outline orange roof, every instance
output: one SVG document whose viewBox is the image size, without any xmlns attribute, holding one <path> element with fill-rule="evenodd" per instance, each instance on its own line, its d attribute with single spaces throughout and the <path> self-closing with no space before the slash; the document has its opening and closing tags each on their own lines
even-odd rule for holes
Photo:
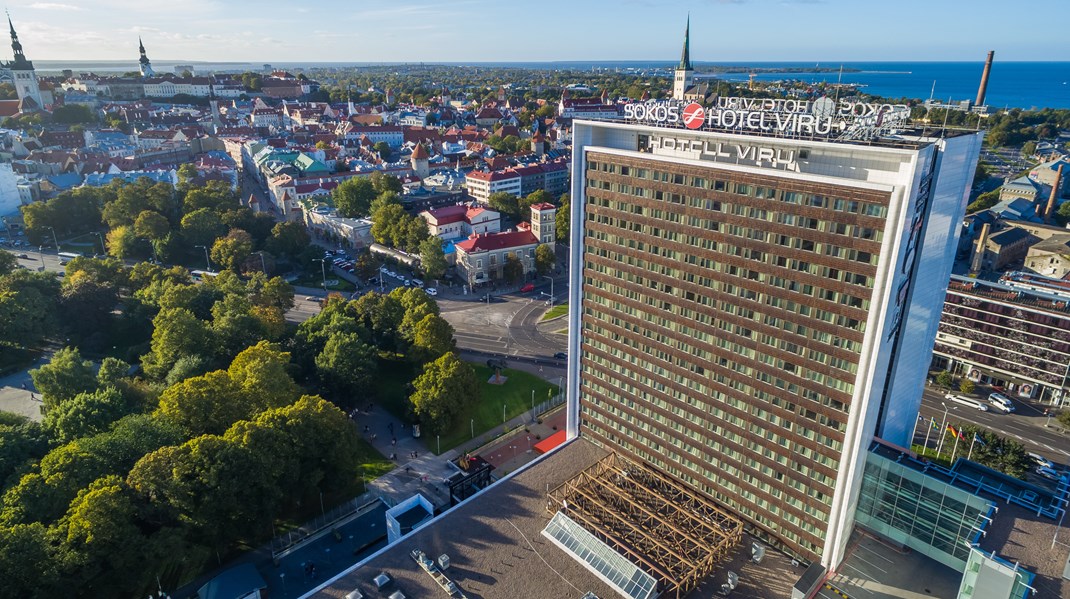
<svg viewBox="0 0 1070 599">
<path fill-rule="evenodd" d="M 540 442 L 534 445 L 534 450 L 539 453 L 542 454 L 546 453 L 559 446 L 565 442 L 567 435 L 565 430 L 559 430 Z"/>
<path fill-rule="evenodd" d="M 485 234 L 470 237 L 468 240 L 455 244 L 455 247 L 467 253 L 483 252 L 513 248 L 539 244 L 538 239 L 529 231 L 504 232 L 503 233 Z"/>
<path fill-rule="evenodd" d="M 418 143 L 414 149 L 412 153 L 412 158 L 417 159 L 429 159 L 429 154 L 426 149 L 422 143 Z"/>
</svg>

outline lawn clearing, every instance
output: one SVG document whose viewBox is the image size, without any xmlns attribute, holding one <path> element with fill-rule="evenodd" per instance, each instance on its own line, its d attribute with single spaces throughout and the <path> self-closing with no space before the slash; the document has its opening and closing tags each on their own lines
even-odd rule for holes
<svg viewBox="0 0 1070 599">
<path fill-rule="evenodd" d="M 478 404 L 470 406 L 458 419 L 453 431 L 441 436 L 441 449 L 447 451 L 472 439 L 473 424 L 476 436 L 503 424 L 503 405 L 506 421 L 531 409 L 533 389 L 535 404 L 543 402 L 558 391 L 557 386 L 549 383 L 535 375 L 518 370 L 506 369 L 502 373 L 508 380 L 504 385 L 493 385 L 487 382 L 495 372 L 484 364 L 473 364 L 478 379 L 481 383 L 481 399 Z M 433 451 L 438 449 L 436 441 L 432 436 L 426 436 L 424 440 L 429 449 Z"/>
<path fill-rule="evenodd" d="M 568 304 L 566 303 L 556 305 L 551 308 L 542 316 L 541 321 L 546 321 L 563 316 L 567 315 L 568 311 Z"/>
</svg>

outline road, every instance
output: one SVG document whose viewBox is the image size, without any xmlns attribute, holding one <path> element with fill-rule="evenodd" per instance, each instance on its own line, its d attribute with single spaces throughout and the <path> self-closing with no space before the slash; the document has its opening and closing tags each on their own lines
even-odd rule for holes
<svg viewBox="0 0 1070 599">
<path fill-rule="evenodd" d="M 947 405 L 947 421 L 953 423 L 966 423 L 979 426 L 998 434 L 1010 437 L 1023 444 L 1028 451 L 1038 453 L 1058 463 L 1066 464 L 1070 462 L 1070 437 L 1056 430 L 1044 427 L 1047 420 L 1042 411 L 1030 404 L 1015 400 L 1016 412 L 1009 414 L 1004 414 L 994 410 L 984 412 L 961 405 L 947 402 L 944 397 L 946 391 L 932 387 L 928 387 L 924 390 L 921 414 L 927 423 L 933 417 L 938 424 L 944 419 L 944 405 Z M 921 444 L 924 440 L 926 429 L 919 424 L 915 435 L 915 442 Z"/>
</svg>

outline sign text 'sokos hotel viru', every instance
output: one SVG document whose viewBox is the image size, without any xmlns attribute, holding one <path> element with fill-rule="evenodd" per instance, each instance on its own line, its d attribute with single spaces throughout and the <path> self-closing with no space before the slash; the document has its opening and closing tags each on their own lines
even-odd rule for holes
<svg viewBox="0 0 1070 599">
<path fill-rule="evenodd" d="M 645 124 L 675 126 L 682 126 L 688 129 L 705 129 L 747 131 L 780 136 L 869 137 L 907 123 L 910 113 L 909 107 L 904 105 L 842 101 L 838 102 L 826 97 L 811 101 L 804 100 L 719 97 L 708 108 L 694 102 L 687 104 L 671 101 L 632 103 L 623 106 L 624 120 Z"/>
</svg>

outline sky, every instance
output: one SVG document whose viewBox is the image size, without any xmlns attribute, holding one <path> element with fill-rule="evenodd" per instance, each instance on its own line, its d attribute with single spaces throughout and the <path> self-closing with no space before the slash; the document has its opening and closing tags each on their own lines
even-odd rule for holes
<svg viewBox="0 0 1070 599">
<path fill-rule="evenodd" d="M 678 60 L 687 13 L 691 16 L 691 60 L 698 62 L 783 61 L 981 61 L 991 48 L 1002 61 L 1070 60 L 1070 39 L 1056 27 L 1046 35 L 1033 16 L 1065 14 L 1065 0 L 1031 0 L 1026 15 L 1005 0 L 885 0 L 537 0 L 531 3 L 506 0 L 155 0 L 23 0 L 7 7 L 29 60 L 137 60 L 137 36 L 143 37 L 150 60 L 293 62 L 480 62 L 624 60 Z M 1009 18 L 1018 25 L 1004 26 Z"/>
</svg>

